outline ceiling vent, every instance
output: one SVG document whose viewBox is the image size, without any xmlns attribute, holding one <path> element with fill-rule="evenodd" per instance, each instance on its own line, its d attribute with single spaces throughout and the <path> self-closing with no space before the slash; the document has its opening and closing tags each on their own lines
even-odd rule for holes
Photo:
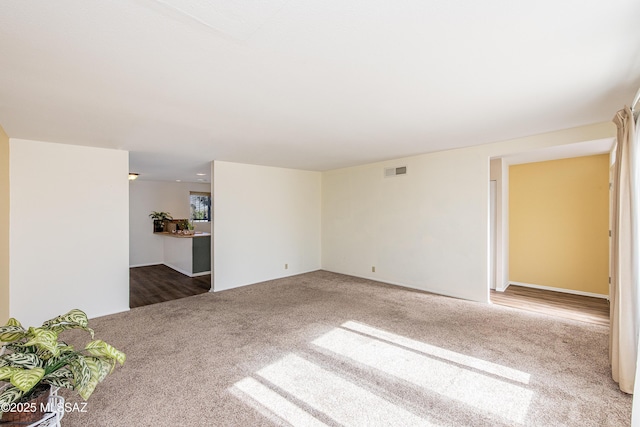
<svg viewBox="0 0 640 427">
<path fill-rule="evenodd" d="M 400 166 L 402 167 L 398 167 L 386 168 L 384 170 L 384 174 L 385 178 L 389 177 L 405 175 L 407 174 L 407 167 L 405 166 Z"/>
</svg>

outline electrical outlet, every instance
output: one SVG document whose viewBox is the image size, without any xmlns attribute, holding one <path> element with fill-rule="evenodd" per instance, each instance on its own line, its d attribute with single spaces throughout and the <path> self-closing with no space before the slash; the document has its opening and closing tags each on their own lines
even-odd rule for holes
<svg viewBox="0 0 640 427">
<path fill-rule="evenodd" d="M 286 269 L 288 269 L 288 264 L 285 264 L 284 267 Z"/>
<path fill-rule="evenodd" d="M 376 267 L 374 266 L 372 266 L 372 272 L 375 272 L 376 270 L 375 271 Z"/>
</svg>

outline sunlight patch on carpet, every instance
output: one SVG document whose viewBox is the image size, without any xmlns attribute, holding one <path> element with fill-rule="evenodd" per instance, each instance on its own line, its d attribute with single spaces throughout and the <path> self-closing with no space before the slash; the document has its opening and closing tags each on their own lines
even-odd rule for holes
<svg viewBox="0 0 640 427">
<path fill-rule="evenodd" d="M 353 321 L 349 321 L 342 324 L 341 327 L 357 332 L 407 348 L 432 356 L 482 371 L 514 381 L 529 385 L 530 378 L 530 374 L 525 372 L 487 361 L 431 345 L 399 335 Z"/>
<path fill-rule="evenodd" d="M 295 426 L 326 427 L 326 425 L 298 406 L 288 400 L 276 392 L 270 389 L 253 378 L 248 377 L 236 383 L 230 391 L 237 397 L 246 396 L 254 401 L 273 414 Z M 248 399 L 241 399 L 246 401 Z"/>
<path fill-rule="evenodd" d="M 387 381 L 396 382 L 410 390 L 420 389 L 437 399 L 450 399 L 469 407 L 476 413 L 501 418 L 510 425 L 524 424 L 534 395 L 526 386 L 531 379 L 528 373 L 449 350 L 353 321 L 348 321 L 310 342 L 322 354 L 367 370 Z M 366 379 L 347 378 L 331 369 L 331 364 L 321 366 L 297 354 L 290 353 L 240 381 L 230 388 L 230 392 L 268 417 L 276 417 L 292 425 L 319 426 L 334 422 L 344 426 L 370 425 L 401 426 L 412 425 L 435 426 L 429 415 L 417 408 L 409 409 L 395 400 L 396 392 L 385 397 L 385 390 L 377 380 L 370 388 Z"/>
<path fill-rule="evenodd" d="M 289 393 L 312 408 L 325 414 L 338 423 L 347 426 L 370 425 L 401 426 L 414 425 L 429 426 L 433 425 L 426 420 L 351 382 L 321 367 L 294 354 L 290 354 L 270 365 L 258 371 L 257 375 Z"/>
<path fill-rule="evenodd" d="M 533 397 L 533 392 L 521 386 L 461 367 L 457 365 L 418 353 L 381 340 L 342 329 L 336 328 L 313 341 L 313 344 L 365 366 L 382 372 L 420 387 L 428 391 L 434 392 L 470 406 L 481 412 L 502 417 L 512 422 L 523 423 Z"/>
</svg>

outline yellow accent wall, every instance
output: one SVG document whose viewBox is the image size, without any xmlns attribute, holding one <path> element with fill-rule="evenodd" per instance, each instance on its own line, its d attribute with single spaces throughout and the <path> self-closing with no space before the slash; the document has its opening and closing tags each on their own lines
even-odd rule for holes
<svg viewBox="0 0 640 427">
<path fill-rule="evenodd" d="M 509 281 L 608 295 L 608 272 L 609 154 L 598 155 L 509 166 Z"/>
<path fill-rule="evenodd" d="M 9 183 L 9 138 L 0 125 L 0 324 L 4 325 L 9 317 L 9 299 L 10 295 L 9 276 Z"/>
</svg>

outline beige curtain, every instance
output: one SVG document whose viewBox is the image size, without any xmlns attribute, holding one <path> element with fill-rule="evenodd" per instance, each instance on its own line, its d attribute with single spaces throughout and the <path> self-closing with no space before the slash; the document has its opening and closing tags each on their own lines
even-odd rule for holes
<svg viewBox="0 0 640 427">
<path fill-rule="evenodd" d="M 631 110 L 626 107 L 617 113 L 613 121 L 618 126 L 615 162 L 613 166 L 612 207 L 611 272 L 610 307 L 610 358 L 613 379 L 618 382 L 621 390 L 627 393 L 633 393 L 635 378 L 638 344 L 639 313 L 638 264 L 638 172 L 637 164 L 638 148 L 638 135 L 636 131 L 636 124 Z"/>
</svg>

